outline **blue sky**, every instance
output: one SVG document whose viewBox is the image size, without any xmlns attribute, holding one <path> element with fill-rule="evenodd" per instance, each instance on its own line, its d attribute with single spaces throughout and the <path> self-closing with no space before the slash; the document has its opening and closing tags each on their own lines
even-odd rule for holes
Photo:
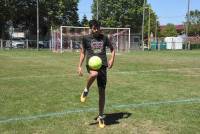
<svg viewBox="0 0 200 134">
<path fill-rule="evenodd" d="M 185 15 L 187 11 L 187 6 L 188 0 L 148 0 L 148 3 L 150 3 L 154 11 L 157 15 L 159 18 L 160 24 L 163 25 L 169 23 L 178 24 L 182 24 L 183 21 L 185 21 Z M 91 11 L 91 7 L 93 0 L 80 0 L 79 7 L 79 17 L 81 21 L 83 15 L 85 14 L 89 20 L 90 18 L 91 20 L 92 15 Z M 190 0 L 190 9 L 192 10 L 196 9 L 200 10 L 200 0 Z"/>
</svg>

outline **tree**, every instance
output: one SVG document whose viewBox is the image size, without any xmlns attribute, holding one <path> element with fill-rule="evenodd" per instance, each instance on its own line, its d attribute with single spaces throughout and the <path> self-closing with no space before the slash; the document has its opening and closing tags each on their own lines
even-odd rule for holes
<svg viewBox="0 0 200 134">
<path fill-rule="evenodd" d="M 77 14 L 78 8 L 78 4 L 79 0 L 62 0 L 63 4 L 61 5 L 63 5 L 61 10 L 62 12 L 62 16 L 63 22 L 62 20 L 62 25 L 69 25 L 78 26 L 80 25 L 78 19 L 79 21 L 78 12 Z"/>
<path fill-rule="evenodd" d="M 14 16 L 12 12 L 15 12 L 13 1 L 10 1 L 0 0 L 0 26 L 1 24 L 0 29 L 0 38 L 4 38 L 7 39 L 8 37 L 9 29 L 8 31 L 9 27 L 9 26 L 13 25 L 13 16 Z"/>
<path fill-rule="evenodd" d="M 176 30 L 176 28 L 174 24 L 169 24 L 171 23 L 168 24 L 160 31 L 161 33 L 160 32 L 161 36 L 165 37 L 176 36 L 178 35 L 178 34 Z"/>
<path fill-rule="evenodd" d="M 154 11 L 152 10 L 151 5 L 147 5 L 145 9 L 145 14 L 144 29 L 144 37 L 147 38 L 148 38 L 148 32 L 149 34 L 153 33 L 154 37 L 156 33 L 154 33 L 158 31 L 154 31 L 157 29 L 155 28 L 159 26 L 159 22 L 157 21 L 157 17 Z M 149 21 L 150 23 L 150 30 L 149 27 Z"/>
<path fill-rule="evenodd" d="M 102 25 L 102 26 L 113 27 L 130 27 L 132 32 L 136 33 L 140 33 L 141 32 L 143 11 L 143 4 L 144 0 L 98 0 L 98 13 L 99 19 Z M 150 9 L 151 15 L 151 32 L 155 27 L 155 23 L 156 17 L 155 13 L 151 10 Z M 94 0 L 92 7 L 93 18 L 96 18 L 97 14 L 97 0 Z M 148 12 L 147 13 L 146 11 L 145 16 L 148 16 Z M 149 21 L 145 21 L 145 26 L 148 22 Z M 145 20 L 149 19 L 147 18 L 149 17 L 145 17 Z M 150 5 L 147 6 L 150 8 Z"/>
<path fill-rule="evenodd" d="M 81 26 L 86 27 L 90 26 L 89 25 L 89 22 L 86 15 L 84 14 L 83 18 L 81 22 Z"/>
<path fill-rule="evenodd" d="M 28 33 L 34 38 L 36 37 L 36 33 L 37 31 L 36 27 L 37 23 L 36 9 L 37 5 L 36 0 L 0 0 L 0 18 L 1 16 L 0 22 L 1 26 L 0 27 L 0 34 L 1 38 L 6 36 L 5 35 L 5 31 L 11 26 L 11 23 L 15 28 L 19 28 L 24 31 L 29 31 Z M 79 0 L 53 0 L 49 1 L 43 0 L 38 0 L 39 2 L 39 14 L 40 36 L 44 36 L 48 34 L 51 26 L 56 27 L 60 26 L 61 25 L 73 25 L 77 26 L 79 25 L 79 21 L 77 10 L 78 12 L 78 4 Z"/>
<path fill-rule="evenodd" d="M 200 35 L 200 11 L 198 10 L 193 10 L 195 11 L 190 11 L 190 16 L 189 29 L 189 33 L 187 33 L 191 36 L 195 36 Z M 186 16 L 187 19 L 188 15 L 188 13 Z"/>
<path fill-rule="evenodd" d="M 60 26 L 61 25 L 70 25 L 79 26 L 79 21 L 77 10 L 78 12 L 78 4 L 79 0 L 52 0 L 50 1 L 40 0 L 40 21 L 41 33 L 42 35 L 46 35 L 49 31 L 51 26 L 56 27 Z"/>
</svg>

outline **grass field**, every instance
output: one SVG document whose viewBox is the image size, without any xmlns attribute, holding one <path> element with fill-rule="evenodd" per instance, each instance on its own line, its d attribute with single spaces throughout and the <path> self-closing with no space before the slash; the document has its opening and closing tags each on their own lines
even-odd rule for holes
<svg viewBox="0 0 200 134">
<path fill-rule="evenodd" d="M 87 102 L 82 105 L 79 101 L 80 95 L 85 85 L 87 74 L 85 69 L 83 77 L 78 77 L 77 72 L 77 65 L 79 61 L 79 53 L 54 53 L 46 51 L 26 51 L 20 50 L 4 51 L 0 50 L 0 133 L 3 134 L 64 134 L 78 134 L 93 133 L 102 134 L 107 133 L 114 134 L 200 134 L 200 51 L 162 51 L 158 52 L 152 51 L 123 53 L 116 55 L 116 62 L 112 69 L 108 71 L 108 82 L 106 92 L 106 107 L 105 111 L 107 128 L 99 129 L 94 119 L 98 113 L 98 97 L 96 83 L 92 86 Z"/>
</svg>

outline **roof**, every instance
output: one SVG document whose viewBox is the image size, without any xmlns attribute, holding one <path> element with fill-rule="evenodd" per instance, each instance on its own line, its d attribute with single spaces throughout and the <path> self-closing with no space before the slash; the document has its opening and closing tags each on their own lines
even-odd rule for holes
<svg viewBox="0 0 200 134">
<path fill-rule="evenodd" d="M 177 31 L 178 30 L 184 30 L 185 28 L 186 27 L 182 24 L 178 25 L 175 25 Z M 167 25 L 161 25 L 160 28 L 161 30 L 165 28 Z"/>
<path fill-rule="evenodd" d="M 185 26 L 183 25 L 174 25 L 176 26 L 176 30 L 184 30 L 185 28 Z"/>
</svg>

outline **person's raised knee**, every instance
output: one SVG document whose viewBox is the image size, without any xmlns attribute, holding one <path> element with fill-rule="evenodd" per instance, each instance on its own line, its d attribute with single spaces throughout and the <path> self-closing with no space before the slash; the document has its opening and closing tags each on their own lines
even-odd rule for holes
<svg viewBox="0 0 200 134">
<path fill-rule="evenodd" d="M 97 77 L 98 76 L 98 72 L 96 71 L 90 71 L 90 76 L 93 77 Z"/>
</svg>

